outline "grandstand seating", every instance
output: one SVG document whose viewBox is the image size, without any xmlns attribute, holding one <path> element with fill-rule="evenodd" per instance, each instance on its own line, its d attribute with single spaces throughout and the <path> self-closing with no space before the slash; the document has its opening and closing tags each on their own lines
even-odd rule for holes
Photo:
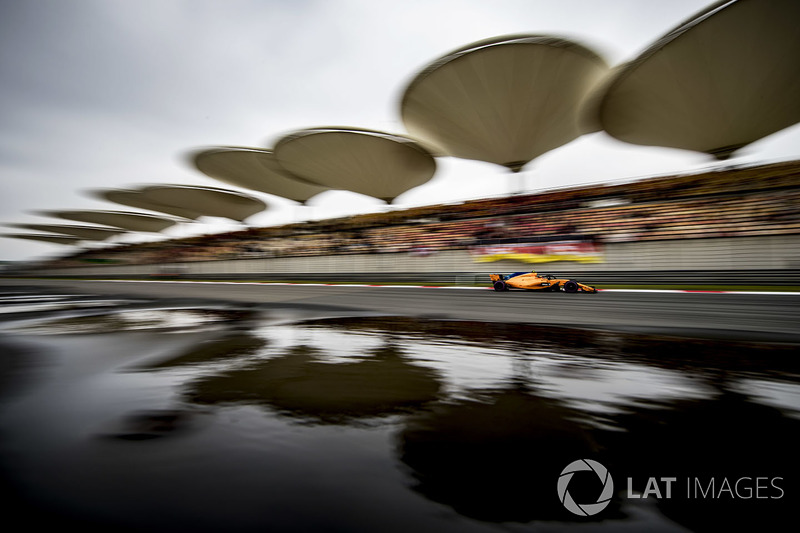
<svg viewBox="0 0 800 533">
<path fill-rule="evenodd" d="M 452 205 L 438 205 L 267 228 L 254 228 L 244 231 L 86 251 L 51 262 L 47 266 L 75 266 L 90 263 L 138 264 L 244 258 L 402 252 L 425 254 L 447 249 L 466 249 L 473 245 L 510 237 L 531 240 L 567 235 L 600 242 L 646 241 L 800 233 L 800 161 L 680 176 L 648 179 L 624 184 L 584 187 L 466 202 Z"/>
</svg>

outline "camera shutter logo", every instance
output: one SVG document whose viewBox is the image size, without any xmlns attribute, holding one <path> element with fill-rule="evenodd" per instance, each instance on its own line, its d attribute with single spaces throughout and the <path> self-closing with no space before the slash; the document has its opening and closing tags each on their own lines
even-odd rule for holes
<svg viewBox="0 0 800 533">
<path fill-rule="evenodd" d="M 602 511 L 610 502 L 614 489 L 612 477 L 604 466 L 596 461 L 589 459 L 581 459 L 571 463 L 564 469 L 560 475 L 557 486 L 559 498 L 566 509 L 575 514 L 581 516 L 592 516 Z M 602 491 L 596 502 L 592 503 L 580 504 L 575 502 L 567 489 L 570 482 L 574 474 L 580 471 L 593 471 L 598 477 L 603 485 Z"/>
</svg>

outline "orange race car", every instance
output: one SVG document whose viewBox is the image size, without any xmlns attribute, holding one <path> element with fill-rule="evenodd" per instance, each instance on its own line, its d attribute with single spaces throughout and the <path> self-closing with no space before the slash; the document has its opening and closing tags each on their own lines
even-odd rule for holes
<svg viewBox="0 0 800 533">
<path fill-rule="evenodd" d="M 496 274 L 491 274 L 490 277 L 495 291 L 507 291 L 512 288 L 517 289 L 545 291 L 551 291 L 553 292 L 562 291 L 570 293 L 574 293 L 579 291 L 589 293 L 596 293 L 597 289 L 593 287 L 580 283 L 574 280 L 562 279 L 558 279 L 551 275 L 541 275 L 533 271 L 531 272 L 519 272 L 508 275 Z"/>
</svg>

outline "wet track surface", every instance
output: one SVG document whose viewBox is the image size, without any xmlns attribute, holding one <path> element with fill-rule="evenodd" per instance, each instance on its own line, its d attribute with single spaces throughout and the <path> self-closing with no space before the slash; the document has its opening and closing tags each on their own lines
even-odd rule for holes
<svg viewBox="0 0 800 533">
<path fill-rule="evenodd" d="M 537 294 L 398 288 L 89 283 L 59 282 L 60 290 L 6 285 L 0 291 L 0 492 L 7 518 L 42 527 L 79 527 L 85 530 L 212 531 L 696 531 L 751 530 L 789 522 L 797 505 L 798 479 L 795 443 L 800 425 L 800 350 L 797 344 L 762 341 L 793 339 L 799 297 L 702 294 Z M 589 458 L 609 469 L 611 497 L 594 516 L 578 516 L 565 507 L 558 483 L 567 464 Z M 581 471 L 568 481 L 569 499 L 582 505 L 596 503 L 606 487 L 592 471 Z M 679 338 L 678 332 L 694 333 L 697 339 Z"/>
<path fill-rule="evenodd" d="M 400 287 L 373 287 L 191 283 L 40 281 L 35 284 L 101 294 L 234 301 L 285 308 L 337 310 L 343 312 L 367 312 L 438 318 L 602 328 L 618 330 L 750 340 L 800 342 L 800 294 L 791 295 L 693 293 L 647 293 L 605 292 L 589 294 L 511 292 L 497 293 L 491 290 L 429 289 Z M 21 281 L 8 283 L 29 284 L 33 282 Z"/>
</svg>

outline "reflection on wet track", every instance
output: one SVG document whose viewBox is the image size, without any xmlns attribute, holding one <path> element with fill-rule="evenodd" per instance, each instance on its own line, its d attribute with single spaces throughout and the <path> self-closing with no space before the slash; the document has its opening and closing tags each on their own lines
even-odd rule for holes
<svg viewBox="0 0 800 533">
<path fill-rule="evenodd" d="M 715 531 L 756 527 L 788 520 L 797 495 L 796 435 L 800 434 L 800 362 L 797 345 L 710 341 L 513 324 L 375 317 L 340 317 L 248 307 L 191 308 L 163 301 L 116 302 L 102 312 L 102 300 L 90 310 L 72 304 L 86 297 L 18 292 L 8 295 L 8 305 L 29 305 L 29 311 L 3 314 L 0 323 L 0 488 L 9 511 L 33 525 L 105 529 L 227 531 L 394 530 L 495 531 L 498 524 L 511 531 L 571 529 L 587 522 L 599 530 Z M 562 506 L 556 484 L 565 465 L 584 458 L 601 462 L 613 476 L 615 492 L 607 507 L 595 516 L 577 516 Z M 580 471 L 569 485 L 570 497 L 579 502 L 595 502 L 602 484 Z"/>
<path fill-rule="evenodd" d="M 358 354 L 350 361 L 333 364 L 325 362 L 325 352 L 313 346 L 297 345 L 287 350 L 285 354 L 197 381 L 190 386 L 187 395 L 191 401 L 201 404 L 247 403 L 267 406 L 278 412 L 307 421 L 325 423 L 342 423 L 370 417 L 380 417 L 422 406 L 436 399 L 439 387 L 435 371 L 412 363 L 413 359 L 404 357 L 401 351 L 389 345 L 368 353 Z"/>
</svg>

